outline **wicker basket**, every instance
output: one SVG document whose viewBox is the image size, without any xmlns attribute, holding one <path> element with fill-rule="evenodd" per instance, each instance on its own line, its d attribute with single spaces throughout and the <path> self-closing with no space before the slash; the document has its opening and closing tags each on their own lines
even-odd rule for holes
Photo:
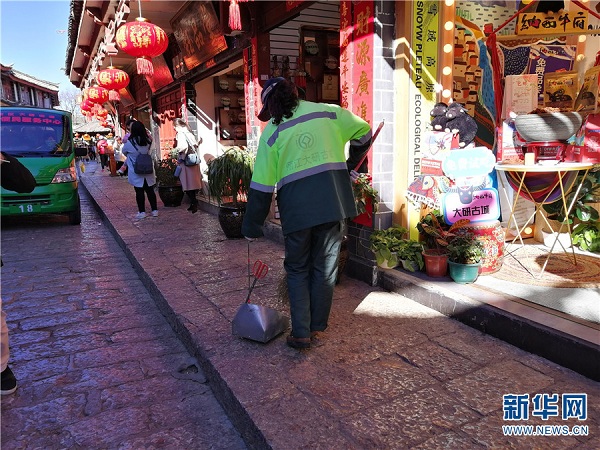
<svg viewBox="0 0 600 450">
<path fill-rule="evenodd" d="M 566 140 L 575 134 L 581 126 L 583 121 L 583 116 L 575 112 L 556 112 L 554 113 L 547 113 L 518 115 L 515 119 L 515 123 L 516 129 L 520 136 L 527 141 L 539 142 L 552 141 L 562 141 Z"/>
</svg>

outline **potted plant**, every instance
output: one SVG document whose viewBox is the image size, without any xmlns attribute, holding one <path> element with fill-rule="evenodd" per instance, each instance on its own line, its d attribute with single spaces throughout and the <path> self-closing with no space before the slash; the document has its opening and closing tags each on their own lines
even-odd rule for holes
<svg viewBox="0 0 600 450">
<path fill-rule="evenodd" d="M 177 164 L 177 157 L 170 153 L 163 158 L 154 162 L 155 173 L 158 187 L 158 194 L 165 207 L 171 207 L 180 206 L 184 195 L 180 180 L 174 175 Z"/>
<path fill-rule="evenodd" d="M 370 243 L 370 248 L 374 255 L 378 266 L 384 268 L 393 268 L 399 265 L 398 251 L 405 235 L 407 231 L 406 228 L 398 226 L 393 226 L 383 230 L 374 230 L 369 237 Z"/>
<path fill-rule="evenodd" d="M 457 235 L 451 239 L 447 246 L 449 270 L 451 278 L 456 282 L 462 284 L 474 282 L 477 278 L 481 268 L 481 264 L 484 254 L 484 248 L 483 244 L 473 233 L 465 232 Z"/>
<path fill-rule="evenodd" d="M 241 227 L 246 205 L 246 198 L 252 177 L 255 156 L 243 146 L 231 146 L 221 155 L 209 161 L 207 170 L 209 195 L 215 198 L 219 206 L 219 222 L 227 238 L 242 238 Z"/>
<path fill-rule="evenodd" d="M 571 240 L 585 250 L 580 244 L 589 245 L 593 236 L 600 227 L 600 215 L 598 211 L 592 204 L 600 201 L 600 169 L 588 173 L 582 181 L 583 173 L 578 176 L 574 183 L 575 187 L 581 183 L 580 192 L 572 191 L 566 197 L 566 205 L 572 205 L 571 211 L 566 215 L 562 198 L 542 206 L 553 229 L 543 228 L 544 242 L 554 242 L 552 234 L 559 231 L 564 232 L 568 231 L 567 222 L 571 227 L 571 236 L 560 241 L 568 246 Z"/>
<path fill-rule="evenodd" d="M 447 262 L 448 258 L 447 247 L 451 239 L 456 236 L 455 231 L 471 222 L 467 219 L 460 219 L 449 227 L 445 222 L 442 217 L 437 215 L 436 212 L 431 212 L 424 216 L 416 227 L 425 234 L 427 248 L 422 252 L 424 259 L 426 272 L 428 276 L 435 277 L 442 277 L 446 275 L 448 264 Z"/>
<path fill-rule="evenodd" d="M 579 246 L 581 250 L 598 253 L 600 253 L 600 220 L 593 222 L 579 223 L 573 228 L 572 237 L 573 244 Z"/>
<path fill-rule="evenodd" d="M 422 243 L 418 241 L 410 239 L 403 239 L 398 247 L 397 255 L 404 269 L 413 272 L 424 269 L 424 261 L 422 253 L 424 249 Z"/>
<path fill-rule="evenodd" d="M 371 186 L 372 178 L 370 174 L 366 173 L 360 173 L 359 175 L 352 183 L 353 192 L 358 213 L 356 217 L 352 219 L 355 223 L 361 224 L 367 226 L 372 226 L 373 220 L 373 213 L 377 212 L 378 208 L 378 191 Z"/>
</svg>

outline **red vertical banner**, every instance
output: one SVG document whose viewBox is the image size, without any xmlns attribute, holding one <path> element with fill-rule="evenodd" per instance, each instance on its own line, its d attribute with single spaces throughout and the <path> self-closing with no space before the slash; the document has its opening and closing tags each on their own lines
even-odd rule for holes
<svg viewBox="0 0 600 450">
<path fill-rule="evenodd" d="M 351 76 L 353 81 L 352 86 L 350 106 L 350 110 L 373 126 L 373 105 L 374 89 L 373 76 L 374 54 L 374 1 L 370 0 L 366 0 L 358 2 L 353 5 L 353 26 L 352 61 Z M 368 166 L 370 172 L 372 169 L 372 158 L 369 158 Z"/>
<path fill-rule="evenodd" d="M 340 0 L 340 84 L 341 98 L 340 105 L 345 108 L 351 110 L 352 106 L 351 102 L 352 84 L 352 71 L 353 47 L 352 40 L 354 27 L 353 27 L 352 4 L 351 0 Z"/>
</svg>

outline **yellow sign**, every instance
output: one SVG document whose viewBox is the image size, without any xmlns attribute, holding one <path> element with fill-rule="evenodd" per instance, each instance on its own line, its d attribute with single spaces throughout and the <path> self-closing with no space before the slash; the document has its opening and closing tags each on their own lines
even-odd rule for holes
<svg viewBox="0 0 600 450">
<path fill-rule="evenodd" d="M 587 31 L 588 21 L 588 11 L 579 10 L 574 12 L 564 11 L 548 14 L 537 12 L 519 14 L 516 29 L 516 34 L 521 35 L 530 35 L 545 34 L 549 35 L 568 34 L 575 34 Z"/>
</svg>

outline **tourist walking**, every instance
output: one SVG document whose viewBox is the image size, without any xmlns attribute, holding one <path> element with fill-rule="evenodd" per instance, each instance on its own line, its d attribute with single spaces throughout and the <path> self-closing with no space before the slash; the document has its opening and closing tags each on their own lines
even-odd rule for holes
<svg viewBox="0 0 600 450">
<path fill-rule="evenodd" d="M 128 180 L 135 190 L 138 213 L 135 217 L 138 221 L 146 217 L 145 208 L 145 197 L 147 196 L 151 209 L 151 214 L 154 218 L 158 216 L 157 201 L 155 190 L 156 179 L 154 169 L 151 174 L 137 174 L 135 171 L 135 163 L 139 154 L 150 154 L 150 142 L 147 136 L 145 127 L 140 121 L 135 121 L 131 123 L 130 135 L 127 141 L 123 146 L 122 152 L 126 157 Z"/>
<path fill-rule="evenodd" d="M 106 167 L 110 164 L 108 163 L 109 157 L 108 152 L 108 141 L 104 137 L 97 133 L 96 138 L 96 148 L 100 158 L 101 167 L 101 171 L 104 171 Z"/>
<path fill-rule="evenodd" d="M 178 165 L 182 168 L 179 177 L 184 191 L 189 198 L 190 202 L 190 206 L 188 210 L 195 214 L 198 210 L 198 203 L 197 194 L 202 187 L 202 177 L 200 167 L 201 158 L 199 152 L 199 145 L 202 141 L 196 139 L 187 123 L 182 118 L 177 118 L 173 121 L 176 132 L 176 145 L 175 149 L 178 153 Z M 193 161 L 190 161 L 189 155 L 193 157 Z M 195 164 L 190 163 L 195 162 Z"/>
<path fill-rule="evenodd" d="M 286 271 L 291 314 L 292 332 L 287 338 L 287 345 L 301 349 L 311 347 L 311 338 L 327 328 L 337 273 L 339 252 L 341 246 L 343 220 L 357 215 L 349 171 L 356 166 L 368 150 L 371 140 L 371 128 L 367 122 L 340 106 L 299 100 L 296 85 L 280 77 L 267 80 L 261 94 L 263 107 L 258 117 L 262 121 L 269 121 L 260 137 L 242 230 L 243 235 L 251 240 L 263 236 L 263 224 L 270 210 L 273 193 L 277 188 L 277 200 L 285 246 L 284 267 Z M 345 155 L 345 144 L 350 140 L 349 159 Z"/>
</svg>

